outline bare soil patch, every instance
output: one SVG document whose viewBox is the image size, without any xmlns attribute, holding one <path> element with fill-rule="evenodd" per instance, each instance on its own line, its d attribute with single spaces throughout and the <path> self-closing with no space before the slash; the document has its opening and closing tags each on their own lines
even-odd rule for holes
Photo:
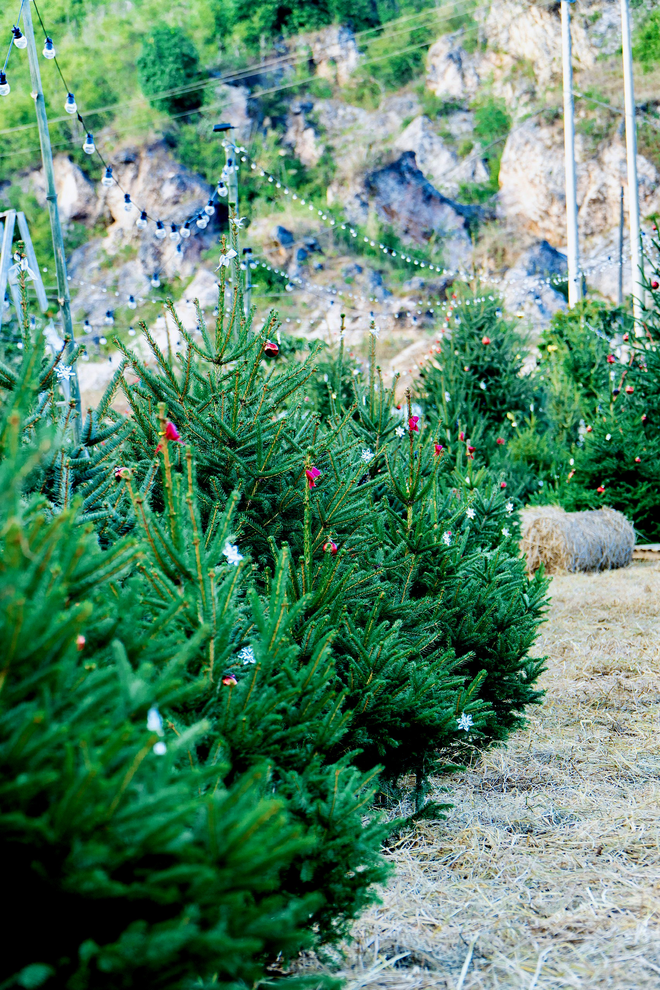
<svg viewBox="0 0 660 990">
<path fill-rule="evenodd" d="M 530 714 L 528 729 L 512 738 L 507 746 L 482 755 L 474 766 L 451 781 L 449 797 L 455 805 L 445 822 L 422 823 L 390 852 L 398 870 L 382 894 L 382 903 L 365 914 L 355 926 L 354 939 L 337 962 L 350 990 L 385 988 L 468 990 L 570 988 L 628 990 L 660 987 L 660 564 L 637 562 L 623 570 L 591 575 L 555 576 L 551 585 L 552 606 L 538 642 L 538 653 L 549 654 L 545 703 Z"/>
</svg>

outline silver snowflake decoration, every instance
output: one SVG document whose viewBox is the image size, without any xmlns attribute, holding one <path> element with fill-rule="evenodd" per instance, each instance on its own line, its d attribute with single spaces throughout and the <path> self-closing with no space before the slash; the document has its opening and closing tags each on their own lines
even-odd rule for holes
<svg viewBox="0 0 660 990">
<path fill-rule="evenodd" d="M 233 545 L 227 542 L 222 552 L 226 556 L 228 564 L 236 566 L 244 559 L 243 555 L 239 552 L 237 545 Z"/>
<path fill-rule="evenodd" d="M 505 509 L 508 514 L 512 513 L 514 508 L 513 503 L 512 501 L 508 501 L 505 506 Z"/>
<path fill-rule="evenodd" d="M 446 391 L 445 391 L 444 395 L 446 403 L 447 401 L 448 403 L 451 399 L 450 393 Z"/>
<path fill-rule="evenodd" d="M 483 390 L 486 390 L 487 386 L 486 382 L 484 381 L 483 380 L 480 384 L 480 388 Z"/>
<path fill-rule="evenodd" d="M 368 448 L 367 448 L 362 451 L 361 456 L 361 460 L 365 463 L 369 463 L 375 456 L 373 452 Z"/>
<path fill-rule="evenodd" d="M 247 217 L 233 217 L 229 220 L 231 224 L 234 229 L 240 229 L 242 228 Z"/>
<path fill-rule="evenodd" d="M 457 729 L 466 731 L 467 733 L 474 724 L 472 716 L 468 714 L 463 713 L 457 723 Z"/>
<path fill-rule="evenodd" d="M 398 426 L 395 431 L 397 438 L 401 438 L 405 435 L 406 431 L 404 427 L 402 426 Z"/>
<path fill-rule="evenodd" d="M 73 377 L 75 372 L 73 368 L 69 366 L 63 365 L 65 366 L 59 365 L 55 369 L 58 380 L 63 381 L 67 381 Z"/>
<path fill-rule="evenodd" d="M 510 531 L 507 527 L 503 527 L 502 530 L 502 535 L 507 538 L 510 536 Z"/>
<path fill-rule="evenodd" d="M 476 514 L 474 509 L 472 507 L 468 507 L 466 510 L 466 515 L 468 519 L 472 520 L 474 519 Z"/>
<path fill-rule="evenodd" d="M 376 326 L 376 325 L 372 323 L 369 330 L 370 334 L 375 338 L 378 339 L 380 332 L 380 328 Z"/>
<path fill-rule="evenodd" d="M 147 717 L 147 730 L 151 732 L 155 732 L 160 736 L 164 735 L 162 718 L 157 707 L 153 706 L 148 710 Z"/>
<path fill-rule="evenodd" d="M 256 660 L 253 648 L 250 645 L 241 649 L 238 654 L 238 659 L 242 661 L 244 665 L 252 664 L 256 662 Z"/>
<path fill-rule="evenodd" d="M 237 257 L 237 252 L 231 249 L 225 253 L 222 253 L 219 258 L 219 264 L 215 270 L 217 271 L 223 267 L 229 267 L 230 264 L 233 258 Z"/>
<path fill-rule="evenodd" d="M 444 544 L 448 546 L 451 544 L 452 536 L 451 532 L 447 531 L 443 534 L 442 540 Z"/>
</svg>

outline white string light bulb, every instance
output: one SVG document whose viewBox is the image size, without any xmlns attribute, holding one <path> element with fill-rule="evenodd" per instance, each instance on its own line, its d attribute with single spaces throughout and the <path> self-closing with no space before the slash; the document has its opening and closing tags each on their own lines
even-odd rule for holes
<svg viewBox="0 0 660 990">
<path fill-rule="evenodd" d="M 0 96 L 5 96 L 9 95 L 10 91 L 10 86 L 7 80 L 5 72 L 0 70 Z"/>
<path fill-rule="evenodd" d="M 77 113 L 77 105 L 73 93 L 68 93 L 67 98 L 64 105 L 65 112 L 72 115 Z"/>
<path fill-rule="evenodd" d="M 187 239 L 191 236 L 190 221 L 186 221 L 186 222 L 181 229 L 180 234 L 183 239 Z"/>
<path fill-rule="evenodd" d="M 166 232 L 162 221 L 158 220 L 156 225 L 155 236 L 158 240 L 162 240 L 166 237 Z"/>
<path fill-rule="evenodd" d="M 91 132 L 88 132 L 85 139 L 82 149 L 85 153 L 89 155 L 93 154 L 95 150 L 95 146 L 93 136 Z"/>
<path fill-rule="evenodd" d="M 135 299 L 133 295 L 129 295 L 129 297 L 127 305 L 129 309 L 134 310 L 137 308 L 137 304 Z"/>
<path fill-rule="evenodd" d="M 27 39 L 22 33 L 18 26 L 14 26 L 12 30 L 13 36 L 13 42 L 15 46 L 19 49 L 25 49 L 27 46 Z"/>
<path fill-rule="evenodd" d="M 88 319 L 85 319 L 84 323 L 83 324 L 83 329 L 86 334 L 88 334 L 92 332 L 92 328 L 90 323 Z"/>
<path fill-rule="evenodd" d="M 172 242 L 177 243 L 180 239 L 180 234 L 176 224 L 172 224 L 171 227 L 169 237 Z"/>
<path fill-rule="evenodd" d="M 159 288 L 161 284 L 159 277 L 157 272 L 155 272 L 152 277 L 150 281 L 151 286 L 155 288 Z"/>
<path fill-rule="evenodd" d="M 134 328 L 131 326 L 128 331 L 129 335 L 134 336 L 136 332 Z"/>
<path fill-rule="evenodd" d="M 104 187 L 108 188 L 113 185 L 113 181 L 112 166 L 108 165 L 106 169 L 105 173 L 101 181 L 101 183 Z"/>
<path fill-rule="evenodd" d="M 228 194 L 228 189 L 224 181 L 221 179 L 217 185 L 217 194 L 222 197 L 226 197 Z"/>
<path fill-rule="evenodd" d="M 212 199 L 210 199 L 204 208 L 204 213 L 209 217 L 213 216 L 215 209 Z"/>
<path fill-rule="evenodd" d="M 114 325 L 114 315 L 112 310 L 107 310 L 104 320 L 105 325 L 110 326 Z"/>
<path fill-rule="evenodd" d="M 56 52 L 51 38 L 47 37 L 44 44 L 43 53 L 44 58 L 51 60 L 55 58 Z"/>
<path fill-rule="evenodd" d="M 136 227 L 141 230 L 147 229 L 148 223 L 148 219 L 146 211 L 142 210 L 140 216 L 136 222 Z"/>
<path fill-rule="evenodd" d="M 132 212 L 133 206 L 129 193 L 124 193 L 124 210 L 128 213 Z"/>
<path fill-rule="evenodd" d="M 197 227 L 201 229 L 205 229 L 208 225 L 209 221 L 209 217 L 204 213 L 197 218 L 196 223 Z"/>
</svg>

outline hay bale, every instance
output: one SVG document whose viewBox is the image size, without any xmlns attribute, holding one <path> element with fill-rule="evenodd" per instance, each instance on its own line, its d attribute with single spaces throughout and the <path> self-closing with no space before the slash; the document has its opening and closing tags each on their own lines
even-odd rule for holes
<svg viewBox="0 0 660 990">
<path fill-rule="evenodd" d="M 628 566 L 632 560 L 635 543 L 634 529 L 622 513 L 606 508 L 581 512 L 566 512 L 558 506 L 541 506 L 524 509 L 521 514 L 521 551 L 526 557 L 528 570 L 533 574 L 543 562 L 547 573 L 603 570 Z"/>
</svg>

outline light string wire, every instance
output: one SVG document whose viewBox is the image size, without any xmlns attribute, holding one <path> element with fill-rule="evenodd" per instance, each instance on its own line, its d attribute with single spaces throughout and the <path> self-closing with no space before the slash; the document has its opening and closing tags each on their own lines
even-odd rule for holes
<svg viewBox="0 0 660 990">
<path fill-rule="evenodd" d="M 6 73 L 6 71 L 11 53 L 14 46 L 14 41 L 13 30 L 12 32 L 12 36 L 10 40 L 8 49 L 2 69 L 3 73 Z M 19 25 L 25 0 L 21 0 L 19 11 L 15 24 Z"/>
</svg>

